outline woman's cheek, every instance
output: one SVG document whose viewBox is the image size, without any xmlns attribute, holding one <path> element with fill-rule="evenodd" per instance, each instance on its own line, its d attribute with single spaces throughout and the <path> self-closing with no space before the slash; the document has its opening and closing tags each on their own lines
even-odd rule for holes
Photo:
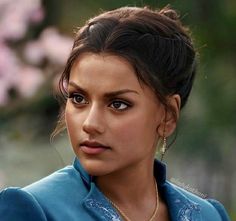
<svg viewBox="0 0 236 221">
<path fill-rule="evenodd" d="M 139 142 L 142 138 L 142 134 L 143 128 L 140 128 L 140 120 L 137 118 L 132 117 L 131 119 L 124 121 L 120 121 L 120 125 L 121 126 L 117 127 L 115 137 L 124 145 L 128 145 L 134 143 L 134 144 Z"/>
<path fill-rule="evenodd" d="M 154 114 L 150 113 L 151 112 L 144 113 L 140 111 L 139 112 L 133 113 L 128 117 L 124 120 L 120 121 L 121 122 L 119 128 L 116 132 L 117 132 L 117 136 L 114 136 L 119 139 L 118 142 L 122 142 L 121 145 L 127 147 L 127 145 L 134 148 L 135 148 L 137 152 L 138 147 L 149 146 L 151 147 L 153 143 L 156 138 L 156 124 L 153 118 Z M 141 148 L 140 151 L 142 151 Z"/>
</svg>

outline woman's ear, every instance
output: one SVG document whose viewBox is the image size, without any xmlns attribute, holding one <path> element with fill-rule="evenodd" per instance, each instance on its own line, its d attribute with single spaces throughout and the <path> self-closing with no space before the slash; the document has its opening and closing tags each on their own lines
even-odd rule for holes
<svg viewBox="0 0 236 221">
<path fill-rule="evenodd" d="M 161 122 L 158 128 L 157 127 L 159 136 L 163 137 L 167 137 L 171 135 L 174 131 L 176 127 L 177 121 L 179 117 L 181 104 L 181 99 L 179 95 L 177 94 L 176 94 L 169 96 L 167 99 L 167 103 L 170 108 L 165 108 L 165 111 Z"/>
</svg>

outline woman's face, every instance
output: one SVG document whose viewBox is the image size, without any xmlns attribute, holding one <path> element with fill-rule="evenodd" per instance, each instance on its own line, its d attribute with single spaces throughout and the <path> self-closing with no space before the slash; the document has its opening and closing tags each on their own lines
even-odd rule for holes
<svg viewBox="0 0 236 221">
<path fill-rule="evenodd" d="M 98 54 L 88 53 L 83 53 L 74 64 L 71 71 L 68 87 L 69 97 L 67 101 L 65 112 L 66 123 L 68 132 L 73 149 L 80 161 L 82 165 L 89 174 L 96 176 L 106 175 L 139 166 L 144 167 L 152 164 L 157 142 L 159 137 L 157 128 L 164 119 L 164 107 L 158 100 L 155 95 L 149 87 L 139 82 L 131 65 L 123 58 L 109 54 L 102 53 Z"/>
</svg>

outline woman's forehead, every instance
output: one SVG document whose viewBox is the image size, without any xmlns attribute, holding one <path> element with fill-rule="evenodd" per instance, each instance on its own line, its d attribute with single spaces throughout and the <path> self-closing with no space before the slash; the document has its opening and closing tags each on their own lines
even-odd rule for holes
<svg viewBox="0 0 236 221">
<path fill-rule="evenodd" d="M 101 53 L 99 54 L 89 53 L 85 53 L 78 57 L 78 58 L 74 63 L 71 70 L 70 75 L 70 81 L 76 81 L 80 82 L 84 84 L 100 84 L 108 86 L 119 85 L 117 84 L 129 85 L 131 84 L 136 87 L 140 87 L 138 79 L 134 70 L 131 64 L 123 58 L 110 54 L 105 54 Z"/>
</svg>

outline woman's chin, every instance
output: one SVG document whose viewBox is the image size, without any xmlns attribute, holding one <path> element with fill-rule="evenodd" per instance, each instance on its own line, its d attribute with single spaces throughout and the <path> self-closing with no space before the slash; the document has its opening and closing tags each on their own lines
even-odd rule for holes
<svg viewBox="0 0 236 221">
<path fill-rule="evenodd" d="M 112 172 L 109 168 L 110 168 L 104 161 L 98 160 L 80 160 L 80 162 L 84 169 L 89 175 L 94 176 L 101 176 L 106 175 Z"/>
</svg>

